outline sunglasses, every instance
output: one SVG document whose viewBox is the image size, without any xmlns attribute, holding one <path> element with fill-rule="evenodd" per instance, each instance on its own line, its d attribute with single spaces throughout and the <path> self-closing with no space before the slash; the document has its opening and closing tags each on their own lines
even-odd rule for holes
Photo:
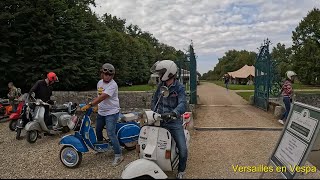
<svg viewBox="0 0 320 180">
<path fill-rule="evenodd" d="M 107 69 L 102 69 L 101 72 L 111 74 L 115 73 L 112 71 L 114 70 Z"/>
<path fill-rule="evenodd" d="M 102 73 L 107 76 L 112 76 L 114 74 L 110 73 L 106 72 L 107 73 L 101 72 Z"/>
</svg>

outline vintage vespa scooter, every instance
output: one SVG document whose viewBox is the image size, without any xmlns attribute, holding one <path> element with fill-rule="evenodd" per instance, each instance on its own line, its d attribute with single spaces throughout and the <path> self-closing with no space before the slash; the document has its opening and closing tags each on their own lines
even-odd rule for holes
<svg viewBox="0 0 320 180">
<path fill-rule="evenodd" d="M 112 149 L 112 145 L 109 139 L 105 139 L 104 141 L 97 141 L 95 132 L 91 125 L 91 121 L 90 116 L 94 108 L 89 108 L 86 112 L 82 120 L 80 118 L 74 119 L 68 124 L 69 128 L 75 131 L 75 135 L 67 135 L 62 138 L 60 142 L 63 146 L 60 151 L 60 159 L 63 164 L 64 165 L 69 168 L 75 168 L 79 166 L 82 160 L 82 154 L 89 151 L 88 147 L 92 149 L 97 152 L 106 152 Z M 117 122 L 116 127 L 116 134 L 118 138 L 120 145 L 128 150 L 134 150 L 137 144 L 140 128 L 139 124 L 134 121 L 130 122 L 124 122 L 126 123 Z M 81 104 L 80 107 L 84 106 L 86 104 Z"/>
<path fill-rule="evenodd" d="M 137 148 L 139 155 L 140 159 L 136 160 L 132 162 L 127 165 L 122 173 L 121 178 L 123 179 L 144 178 L 165 179 L 169 177 L 163 171 L 173 171 L 177 169 L 179 160 L 179 155 L 177 147 L 175 142 L 170 133 L 167 129 L 160 127 L 161 115 L 153 111 L 145 111 L 146 121 L 146 125 L 142 127 L 140 133 Z M 183 124 L 185 136 L 186 138 L 187 148 L 189 148 L 190 135 L 187 127 L 190 121 L 190 114 L 186 112 L 183 116 L 184 122 Z M 159 101 L 163 97 L 167 97 L 169 94 L 168 88 L 164 86 L 160 90 L 161 94 L 155 107 L 155 110 Z"/>
<path fill-rule="evenodd" d="M 45 123 L 45 107 L 43 106 L 51 106 L 51 105 L 47 103 L 42 101 L 41 99 L 37 99 L 35 103 L 34 115 L 33 120 L 27 123 L 25 127 L 25 129 L 27 133 L 27 141 L 30 143 L 35 143 L 39 135 L 39 133 L 45 133 L 54 134 L 62 132 L 63 133 L 69 132 L 70 130 L 68 126 L 68 122 L 72 119 L 76 117 L 75 113 L 77 108 L 77 104 L 76 103 L 68 102 L 68 112 L 57 112 L 53 113 L 49 112 L 51 120 L 52 120 L 52 126 L 47 126 Z"/>
</svg>

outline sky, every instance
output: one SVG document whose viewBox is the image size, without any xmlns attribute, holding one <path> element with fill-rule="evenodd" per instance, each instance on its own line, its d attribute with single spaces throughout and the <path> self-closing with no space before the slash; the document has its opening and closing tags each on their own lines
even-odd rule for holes
<svg viewBox="0 0 320 180">
<path fill-rule="evenodd" d="M 132 24 L 137 25 L 144 31 L 147 31 L 152 34 L 161 42 L 174 47 L 183 51 L 187 50 L 192 39 L 194 48 L 197 57 L 197 70 L 202 74 L 213 69 L 218 62 L 218 58 L 222 57 L 226 51 L 234 49 L 253 51 L 258 53 L 258 48 L 262 45 L 264 39 L 269 38 L 271 42 L 270 49 L 279 42 L 284 44 L 288 47 L 292 45 L 292 33 L 307 13 L 315 7 L 320 8 L 320 0 L 95 0 L 97 7 L 92 7 L 93 11 L 99 16 L 107 13 L 122 19 L 126 19 L 126 25 Z"/>
</svg>

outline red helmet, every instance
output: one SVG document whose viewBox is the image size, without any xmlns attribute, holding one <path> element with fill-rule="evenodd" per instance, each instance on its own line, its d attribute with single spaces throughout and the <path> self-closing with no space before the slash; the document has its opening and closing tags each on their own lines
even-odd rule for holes
<svg viewBox="0 0 320 180">
<path fill-rule="evenodd" d="M 47 75 L 48 80 L 51 82 L 51 81 L 58 82 L 59 82 L 58 78 L 54 72 L 49 72 Z"/>
</svg>

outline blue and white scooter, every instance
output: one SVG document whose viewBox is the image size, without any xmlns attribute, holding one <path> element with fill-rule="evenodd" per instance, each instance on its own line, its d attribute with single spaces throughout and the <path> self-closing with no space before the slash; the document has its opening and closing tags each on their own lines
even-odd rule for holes
<svg viewBox="0 0 320 180">
<path fill-rule="evenodd" d="M 103 141 L 98 142 L 93 128 L 91 125 L 91 121 L 90 116 L 94 108 L 89 108 L 86 112 L 83 119 L 78 118 L 74 119 L 68 124 L 69 128 L 75 131 L 74 135 L 67 135 L 62 138 L 60 142 L 63 146 L 60 151 L 60 159 L 63 164 L 64 165 L 69 168 L 75 168 L 79 166 L 82 160 L 82 154 L 89 151 L 88 147 L 98 152 L 106 152 L 112 149 L 110 140 L 106 139 Z M 134 121 L 130 122 L 122 123 L 118 122 L 116 125 L 117 136 L 121 146 L 124 146 L 127 150 L 131 150 L 135 149 L 138 140 L 140 129 L 140 127 L 138 123 Z M 84 106 L 84 104 L 80 104 L 80 108 Z"/>
</svg>

